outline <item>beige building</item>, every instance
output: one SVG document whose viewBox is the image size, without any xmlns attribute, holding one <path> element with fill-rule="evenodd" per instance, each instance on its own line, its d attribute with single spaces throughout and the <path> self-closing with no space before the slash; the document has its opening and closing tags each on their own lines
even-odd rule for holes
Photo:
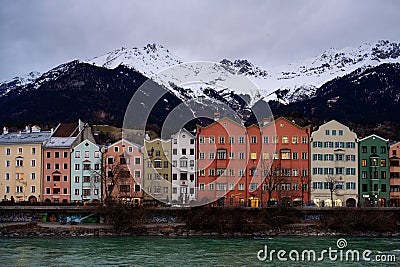
<svg viewBox="0 0 400 267">
<path fill-rule="evenodd" d="M 144 175 L 143 179 L 144 199 L 147 202 L 157 202 L 157 200 L 164 203 L 171 203 L 171 140 L 165 141 L 158 138 L 150 141 L 145 141 L 144 162 Z"/>
<path fill-rule="evenodd" d="M 334 120 L 332 120 L 320 126 L 318 130 L 312 133 L 311 138 L 311 196 L 311 200 L 319 206 L 336 207 L 348 206 L 353 207 L 357 205 L 358 193 L 358 142 L 356 134 L 346 126 Z"/>
<path fill-rule="evenodd" d="M 42 184 L 42 145 L 51 137 L 51 132 L 41 132 L 39 127 L 33 126 L 32 128 L 28 127 L 23 131 L 16 133 L 9 133 L 5 127 L 3 133 L 0 137 L 0 196 L 5 200 L 11 200 L 12 197 L 16 202 L 27 201 L 33 202 L 42 201 L 42 196 L 41 192 Z"/>
</svg>

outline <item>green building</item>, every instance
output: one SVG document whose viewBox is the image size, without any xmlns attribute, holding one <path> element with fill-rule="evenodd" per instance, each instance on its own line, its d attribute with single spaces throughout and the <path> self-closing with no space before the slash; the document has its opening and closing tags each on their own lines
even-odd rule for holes
<svg viewBox="0 0 400 267">
<path fill-rule="evenodd" d="M 387 202 L 389 198 L 389 161 L 388 157 L 389 153 L 389 142 L 386 140 L 376 135 L 372 135 L 359 140 L 359 202 L 361 207 L 380 207 L 387 206 Z"/>
</svg>

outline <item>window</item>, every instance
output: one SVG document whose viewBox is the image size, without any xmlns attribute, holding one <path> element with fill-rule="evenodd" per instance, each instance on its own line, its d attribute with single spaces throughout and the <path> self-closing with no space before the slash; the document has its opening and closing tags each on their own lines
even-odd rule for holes
<svg viewBox="0 0 400 267">
<path fill-rule="evenodd" d="M 234 136 L 229 136 L 229 144 L 234 144 L 235 143 L 235 139 Z"/>
<path fill-rule="evenodd" d="M 238 189 L 239 191 L 243 191 L 244 189 L 244 183 L 239 183 L 238 185 Z"/>
<path fill-rule="evenodd" d="M 99 151 L 95 151 L 94 154 L 94 158 L 99 158 L 100 156 L 100 152 Z"/>
<path fill-rule="evenodd" d="M 199 176 L 200 176 L 204 177 L 205 175 L 205 171 L 206 170 L 203 169 L 199 170 Z"/>
<path fill-rule="evenodd" d="M 141 174 L 140 170 L 135 170 L 134 173 L 134 178 L 141 178 Z"/>
<path fill-rule="evenodd" d="M 244 152 L 239 152 L 238 158 L 241 160 L 244 160 Z"/>
<path fill-rule="evenodd" d="M 269 159 L 269 152 L 263 152 L 263 158 L 264 160 Z"/>
<path fill-rule="evenodd" d="M 306 152 L 301 152 L 301 159 L 303 160 L 307 160 L 308 158 L 308 153 Z"/>
<path fill-rule="evenodd" d="M 89 158 L 90 156 L 90 152 L 89 151 L 85 151 L 84 154 L 84 158 Z"/>
<path fill-rule="evenodd" d="M 344 161 L 344 155 L 342 154 L 336 154 L 336 161 Z"/>
<path fill-rule="evenodd" d="M 162 161 L 160 160 L 155 160 L 154 163 L 154 168 L 162 168 Z"/>
<path fill-rule="evenodd" d="M 18 154 L 23 154 L 23 149 L 22 148 L 18 148 Z"/>
<path fill-rule="evenodd" d="M 244 176 L 244 169 L 238 169 L 238 172 L 239 176 L 242 176 L 240 177 Z"/>
<path fill-rule="evenodd" d="M 256 160 L 257 158 L 257 153 L 255 152 L 251 152 L 250 156 L 251 160 Z"/>
<path fill-rule="evenodd" d="M 339 175 L 343 175 L 344 173 L 344 168 L 342 167 L 336 167 L 336 174 Z"/>
<path fill-rule="evenodd" d="M 46 177 L 46 181 L 49 182 L 51 181 L 51 178 L 48 174 Z"/>
<path fill-rule="evenodd" d="M 164 193 L 168 193 L 168 187 L 164 187 Z"/>
<path fill-rule="evenodd" d="M 79 176 L 75 176 L 74 181 L 75 183 L 79 183 L 80 177 Z"/>
<path fill-rule="evenodd" d="M 386 171 L 381 171 L 381 179 L 386 179 Z"/>
<path fill-rule="evenodd" d="M 75 158 L 80 158 L 80 151 L 75 151 Z"/>
<path fill-rule="evenodd" d="M 68 158 L 68 152 L 66 151 L 64 151 L 63 156 L 64 158 Z"/>
<path fill-rule="evenodd" d="M 195 142 L 195 140 L 191 138 L 190 140 L 190 144 L 192 144 L 192 146 Z"/>
<path fill-rule="evenodd" d="M 384 146 L 379 147 L 381 148 L 381 152 L 382 154 L 386 154 L 386 147 Z"/>
<path fill-rule="evenodd" d="M 60 169 L 60 167 L 59 163 L 55 163 L 54 167 L 56 170 Z"/>
<path fill-rule="evenodd" d="M 139 157 L 135 157 L 134 162 L 135 165 L 140 165 L 141 163 L 141 158 Z"/>
<path fill-rule="evenodd" d="M 94 163 L 94 170 L 100 170 L 100 164 L 96 163 L 95 165 Z"/>
<path fill-rule="evenodd" d="M 169 166 L 169 162 L 167 161 L 165 161 L 163 162 L 164 168 L 168 168 Z"/>
<path fill-rule="evenodd" d="M 273 144 L 277 144 L 278 142 L 278 136 L 273 136 L 272 138 L 272 142 Z"/>
<path fill-rule="evenodd" d="M 299 140 L 298 141 L 298 136 L 292 136 L 292 144 L 298 144 Z"/>
<path fill-rule="evenodd" d="M 322 142 L 320 141 L 315 141 L 314 140 L 313 145 L 314 148 L 319 147 L 321 148 L 322 146 Z"/>
<path fill-rule="evenodd" d="M 16 193 L 18 194 L 19 193 L 23 193 L 23 186 L 16 186 Z"/>
<path fill-rule="evenodd" d="M 80 170 L 80 164 L 75 164 L 75 170 Z"/>
<path fill-rule="evenodd" d="M 290 158 L 291 153 L 290 150 L 281 150 L 281 159 L 285 160 L 289 160 Z"/>
<path fill-rule="evenodd" d="M 5 189 L 5 193 L 8 193 L 6 194 L 10 193 L 10 186 L 6 186 Z"/>
<path fill-rule="evenodd" d="M 83 170 L 91 170 L 91 165 L 87 163 L 83 164 Z"/>
<path fill-rule="evenodd" d="M 187 153 L 185 152 L 187 152 L 186 148 L 183 148 L 182 151 L 182 155 L 186 155 Z"/>
<path fill-rule="evenodd" d="M 5 163 L 6 167 L 10 167 L 11 162 L 8 160 L 7 159 Z"/>
<path fill-rule="evenodd" d="M 257 190 L 258 186 L 258 183 L 250 183 L 249 189 L 251 190 L 249 191 L 253 191 Z"/>
<path fill-rule="evenodd" d="M 134 187 L 134 191 L 136 192 L 140 192 L 141 190 L 141 188 L 139 184 L 135 184 Z"/>
<path fill-rule="evenodd" d="M 215 137 L 214 136 L 210 136 L 209 139 L 209 144 L 214 144 L 215 142 Z"/>
<path fill-rule="evenodd" d="M 302 144 L 307 144 L 308 142 L 308 136 L 302 136 Z"/>
<path fill-rule="evenodd" d="M 329 136 L 330 134 L 330 130 L 325 130 L 325 135 Z"/>
<path fill-rule="evenodd" d="M 30 178 L 31 176 L 31 180 L 36 180 L 36 173 L 31 173 Z"/>
<path fill-rule="evenodd" d="M 130 185 L 120 185 L 120 192 L 130 192 Z"/>
<path fill-rule="evenodd" d="M 367 179 L 367 171 L 362 171 L 362 179 Z"/>
<path fill-rule="evenodd" d="M 336 132 L 338 132 L 336 130 L 332 130 L 332 136 L 336 136 Z"/>
<path fill-rule="evenodd" d="M 68 169 L 68 163 L 64 163 L 63 165 L 63 169 L 66 170 Z"/>
<path fill-rule="evenodd" d="M 59 158 L 60 156 L 59 152 L 57 150 L 55 153 L 54 151 L 54 156 L 55 158 Z"/>
<path fill-rule="evenodd" d="M 220 168 L 218 168 L 216 174 L 217 172 L 217 176 L 226 176 L 226 169 Z"/>
<path fill-rule="evenodd" d="M 19 158 L 17 158 L 16 163 L 16 167 L 23 167 L 23 159 Z"/>
<path fill-rule="evenodd" d="M 223 136 L 219 136 L 219 144 L 225 144 L 225 137 Z"/>
<path fill-rule="evenodd" d="M 51 153 L 50 152 L 46 152 L 46 158 L 50 158 L 51 157 Z"/>
<path fill-rule="evenodd" d="M 226 158 L 226 151 L 224 150 L 218 150 L 217 153 L 217 159 L 221 160 L 225 160 Z"/>
<path fill-rule="evenodd" d="M 377 153 L 377 147 L 375 146 L 371 146 L 371 153 Z"/>
<path fill-rule="evenodd" d="M 386 161 L 387 160 L 383 159 L 381 160 L 380 161 L 380 166 L 382 167 L 386 167 Z"/>
<path fill-rule="evenodd" d="M 269 137 L 267 136 L 263 136 L 263 142 L 264 144 L 268 144 L 269 142 Z"/>
<path fill-rule="evenodd" d="M 31 155 L 36 155 L 36 149 L 37 148 L 33 147 L 31 149 Z"/>
<path fill-rule="evenodd" d="M 200 144 L 204 144 L 205 143 L 205 139 L 204 136 L 199 136 L 199 142 Z"/>
<path fill-rule="evenodd" d="M 199 155 L 199 159 L 204 160 L 205 159 L 205 155 L 204 152 L 200 152 Z"/>
<path fill-rule="evenodd" d="M 226 191 L 226 183 L 217 183 L 216 186 L 216 190 L 219 191 Z"/>
<path fill-rule="evenodd" d="M 46 194 L 50 194 L 51 190 L 50 192 L 50 188 L 46 188 Z"/>
<path fill-rule="evenodd" d="M 177 187 L 173 187 L 172 190 L 172 194 L 177 194 Z"/>
<path fill-rule="evenodd" d="M 289 139 L 288 136 L 282 136 L 282 144 L 288 144 L 289 143 Z"/>
<path fill-rule="evenodd" d="M 231 168 L 228 170 L 228 176 L 233 177 L 231 176 L 235 176 L 235 169 Z"/>
<path fill-rule="evenodd" d="M 190 148 L 189 153 L 190 155 L 194 155 L 195 154 L 195 150 L 192 148 Z"/>
<path fill-rule="evenodd" d="M 58 182 L 61 180 L 60 176 L 58 175 L 54 175 L 53 177 L 53 181 Z"/>
<path fill-rule="evenodd" d="M 5 180 L 10 180 L 10 173 L 5 173 Z"/>
<path fill-rule="evenodd" d="M 114 147 L 114 152 L 119 152 L 119 147 L 117 146 Z"/>
<path fill-rule="evenodd" d="M 239 144 L 244 144 L 244 136 L 239 136 Z"/>
<path fill-rule="evenodd" d="M 214 159 L 215 157 L 215 153 L 214 152 L 210 152 L 209 155 L 209 159 Z"/>
<path fill-rule="evenodd" d="M 90 176 L 83 176 L 83 183 L 90 183 Z"/>
<path fill-rule="evenodd" d="M 338 130 L 338 132 L 339 136 L 343 136 L 343 130 Z"/>
<path fill-rule="evenodd" d="M 367 165 L 367 160 L 366 159 L 362 159 L 362 165 L 361 163 L 362 167 L 366 167 Z"/>
<path fill-rule="evenodd" d="M 210 168 L 209 171 L 209 176 L 215 176 L 215 169 Z"/>
<path fill-rule="evenodd" d="M 356 188 L 356 183 L 354 182 L 346 182 L 346 189 L 349 190 L 355 190 Z"/>
<path fill-rule="evenodd" d="M 187 160 L 180 160 L 180 167 L 187 167 L 188 165 L 187 164 Z"/>
<path fill-rule="evenodd" d="M 367 147 L 366 146 L 362 146 L 362 150 L 361 148 L 362 152 L 363 153 L 367 153 Z"/>
<path fill-rule="evenodd" d="M 346 168 L 346 175 L 355 175 L 356 173 L 356 169 L 354 168 Z"/>
<path fill-rule="evenodd" d="M 31 160 L 31 167 L 35 167 L 36 165 L 36 160 Z"/>
<path fill-rule="evenodd" d="M 292 172 L 292 176 L 293 176 L 297 177 L 298 175 L 298 169 L 293 169 Z"/>
<path fill-rule="evenodd" d="M 251 136 L 250 139 L 251 144 L 256 144 L 257 142 L 257 137 L 255 136 Z"/>
<path fill-rule="evenodd" d="M 10 148 L 6 148 L 6 155 L 10 155 L 11 153 L 11 149 Z"/>
</svg>

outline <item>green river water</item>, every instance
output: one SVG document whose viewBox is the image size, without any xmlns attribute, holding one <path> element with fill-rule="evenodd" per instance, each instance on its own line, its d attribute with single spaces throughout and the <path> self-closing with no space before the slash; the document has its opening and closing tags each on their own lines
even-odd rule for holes
<svg viewBox="0 0 400 267">
<path fill-rule="evenodd" d="M 338 243 L 338 238 L 296 237 L 277 237 L 261 239 L 243 238 L 226 238 L 202 237 L 178 238 L 148 237 L 41 237 L 39 238 L 0 238 L 1 245 L 0 254 L 0 266 L 214 266 L 355 266 L 398 266 L 400 259 L 400 238 L 346 238 Z M 273 252 L 271 258 L 265 257 L 265 250 L 269 256 L 272 250 L 278 251 L 283 250 L 285 254 L 280 253 L 280 259 L 277 258 L 277 252 Z M 360 259 L 350 257 L 349 250 L 357 250 Z M 308 253 L 309 249 L 315 251 L 316 259 L 312 258 L 312 252 Z M 349 256 L 346 261 L 346 252 Z"/>
</svg>

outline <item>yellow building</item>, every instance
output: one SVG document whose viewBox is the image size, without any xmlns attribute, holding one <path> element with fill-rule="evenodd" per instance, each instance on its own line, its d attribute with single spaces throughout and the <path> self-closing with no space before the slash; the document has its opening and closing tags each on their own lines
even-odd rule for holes
<svg viewBox="0 0 400 267">
<path fill-rule="evenodd" d="M 5 127 L 3 133 L 0 137 L 0 197 L 4 200 L 10 201 L 12 199 L 16 202 L 27 201 L 34 202 L 41 201 L 42 177 L 42 144 L 51 136 L 51 132 L 41 132 L 39 127 L 33 126 L 32 128 L 26 127 L 25 131 L 14 133 L 9 133 Z"/>
<path fill-rule="evenodd" d="M 146 202 L 159 201 L 165 203 L 171 203 L 171 140 L 165 141 L 158 138 L 150 141 L 145 140 L 144 165 L 144 175 L 143 180 L 144 198 Z"/>
</svg>

